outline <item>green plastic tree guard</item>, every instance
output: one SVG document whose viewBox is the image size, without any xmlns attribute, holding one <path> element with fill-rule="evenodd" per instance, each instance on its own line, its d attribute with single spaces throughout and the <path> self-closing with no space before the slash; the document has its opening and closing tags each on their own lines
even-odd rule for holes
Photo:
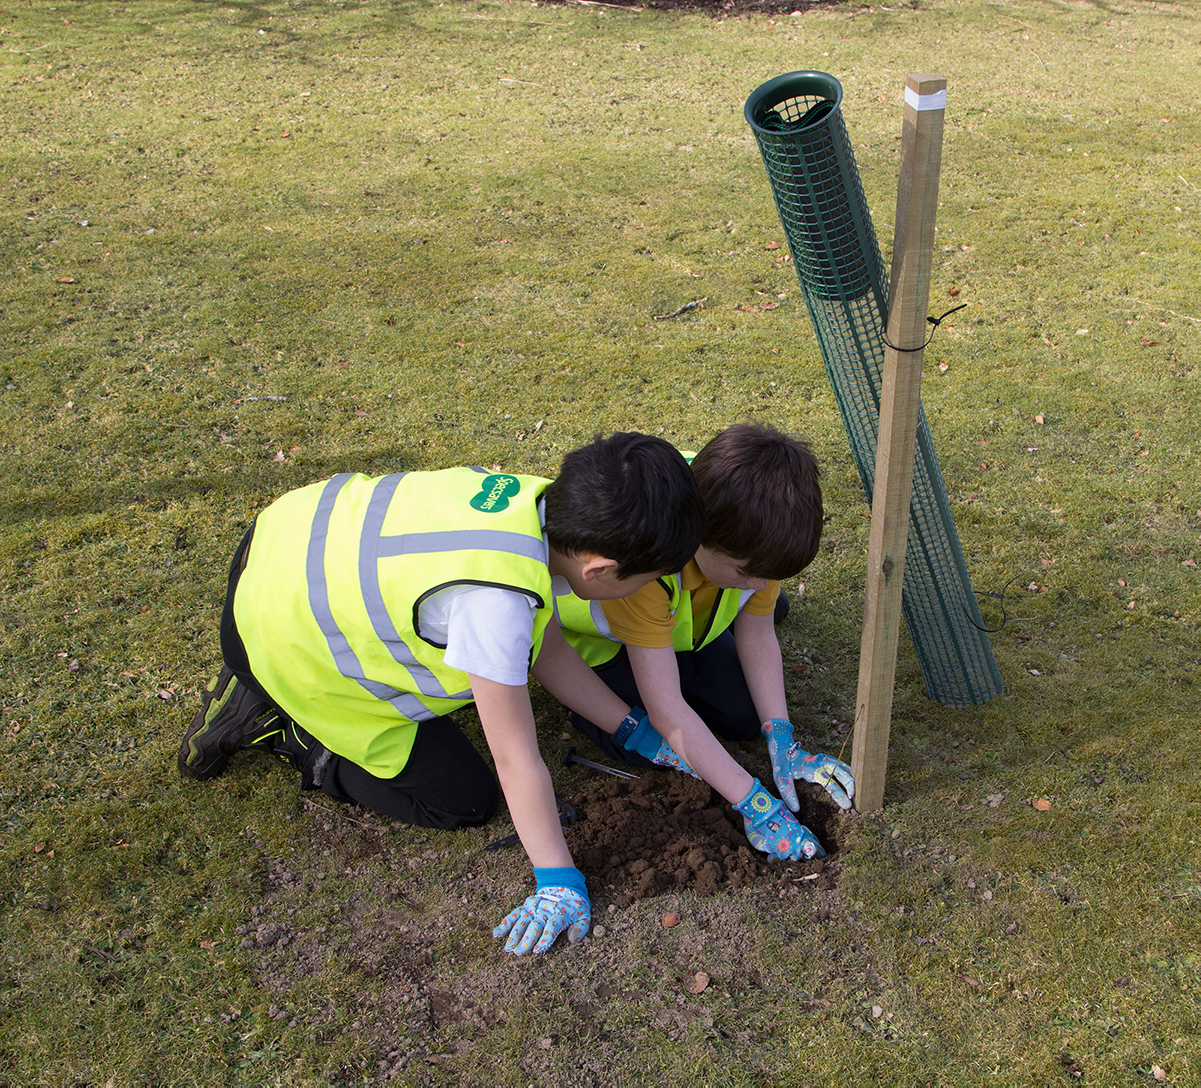
<svg viewBox="0 0 1201 1088">
<path fill-rule="evenodd" d="M 743 111 L 760 147 L 772 192 L 868 503 L 872 503 L 888 298 L 887 277 L 841 111 L 842 87 L 836 78 L 823 72 L 806 71 L 783 74 L 754 90 Z M 972 587 L 924 412 L 920 407 L 901 609 L 930 699 L 956 708 L 984 703 L 1001 693 L 1002 682 Z"/>
</svg>

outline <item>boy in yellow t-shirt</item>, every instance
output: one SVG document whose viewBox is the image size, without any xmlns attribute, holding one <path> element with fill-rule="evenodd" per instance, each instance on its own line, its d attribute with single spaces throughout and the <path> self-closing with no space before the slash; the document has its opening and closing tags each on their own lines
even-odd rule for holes
<svg viewBox="0 0 1201 1088">
<path fill-rule="evenodd" d="M 821 857 L 825 850 L 791 814 L 799 808 L 794 783 L 798 778 L 821 783 L 841 807 L 848 808 L 855 788 L 848 765 L 831 757 L 804 752 L 793 742 L 774 618 L 781 595 L 781 579 L 798 574 L 817 554 L 823 520 L 818 466 L 806 444 L 766 426 L 740 424 L 719 433 L 693 458 L 692 469 L 706 507 L 703 545 L 680 573 L 651 582 L 625 599 L 589 603 L 570 597 L 556 599 L 563 632 L 609 688 L 636 708 L 615 734 L 573 712 L 572 723 L 612 758 L 634 765 L 672 765 L 704 779 L 743 814 L 751 844 L 775 857 Z M 749 740 L 761 733 L 767 738 L 774 779 L 785 803 L 772 795 L 733 759 L 718 739 Z"/>
</svg>

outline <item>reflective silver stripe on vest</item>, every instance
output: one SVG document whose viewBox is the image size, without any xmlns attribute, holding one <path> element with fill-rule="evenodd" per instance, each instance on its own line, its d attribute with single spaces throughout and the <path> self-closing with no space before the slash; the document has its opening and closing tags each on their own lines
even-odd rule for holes
<svg viewBox="0 0 1201 1088">
<path fill-rule="evenodd" d="M 616 636 L 612 634 L 601 604 L 600 600 L 591 600 L 589 604 L 590 617 L 599 634 L 611 640 L 621 642 Z"/>
<path fill-rule="evenodd" d="M 411 534 L 389 537 L 382 537 L 383 524 L 397 487 L 405 473 L 396 473 L 381 478 L 374 489 L 364 519 L 359 548 L 359 575 L 364 604 L 375 634 L 386 647 L 394 660 L 408 670 L 420 694 L 429 697 L 456 699 L 471 699 L 471 689 L 458 693 L 449 693 L 430 669 L 419 662 L 395 628 L 380 588 L 378 563 L 381 558 L 410 553 L 446 549 L 396 547 L 397 542 L 404 542 Z M 423 536 L 442 536 L 455 534 L 417 534 Z"/>
<path fill-rule="evenodd" d="M 404 473 L 381 477 L 373 491 L 365 518 L 360 544 L 359 571 L 364 602 L 375 633 L 396 661 L 410 671 L 421 695 L 452 699 L 471 699 L 471 688 L 459 693 L 448 693 L 433 672 L 419 662 L 396 630 L 379 587 L 378 564 L 382 558 L 462 550 L 480 550 L 513 554 L 539 561 L 545 560 L 542 540 L 525 534 L 496 530 L 470 530 L 411 533 L 383 536 L 382 527 L 397 487 Z"/>
<path fill-rule="evenodd" d="M 360 572 L 373 624 L 377 621 L 373 604 L 382 609 L 382 618 L 393 639 L 397 638 L 379 592 L 375 563 L 382 558 L 463 550 L 475 550 L 508 553 L 545 563 L 546 557 L 542 538 L 501 530 L 456 530 L 409 533 L 387 536 L 382 535 L 382 527 L 397 487 L 405 472 L 381 477 L 374 489 L 364 521 L 363 537 L 360 549 Z M 387 642 L 383 632 L 377 625 L 376 633 Z M 374 592 L 374 598 L 368 594 L 369 586 Z"/>
<path fill-rule="evenodd" d="M 670 576 L 674 590 L 669 595 L 669 613 L 674 619 L 679 609 L 683 599 L 683 573 L 679 572 Z M 674 608 L 670 603 L 673 596 L 675 600 Z"/>
<path fill-rule="evenodd" d="M 331 516 L 340 491 L 351 478 L 351 474 L 339 474 L 330 479 L 322 490 L 314 517 L 306 559 L 306 572 L 308 583 L 310 607 L 341 675 L 357 682 L 374 697 L 390 703 L 404 717 L 412 721 L 428 720 L 439 716 L 437 712 L 430 710 L 414 694 L 402 692 L 366 677 L 364 670 L 348 640 L 338 626 L 329 605 L 329 595 L 324 566 L 324 556 Z"/>
<path fill-rule="evenodd" d="M 542 539 L 502 530 L 472 530 L 413 533 L 383 536 L 382 529 L 389 508 L 404 472 L 382 477 L 373 490 L 364 519 L 359 546 L 359 575 L 364 604 L 375 634 L 386 647 L 393 659 L 407 669 L 422 696 L 455 700 L 470 700 L 472 690 L 449 694 L 435 674 L 418 660 L 396 630 L 380 588 L 378 564 L 381 559 L 399 556 L 461 550 L 482 550 L 508 553 L 541 562 L 546 560 Z M 306 564 L 311 606 L 340 673 L 382 700 L 389 702 L 404 716 L 416 722 L 438 716 L 414 694 L 402 692 L 366 677 L 361 664 L 330 610 L 323 557 L 330 520 L 338 495 L 350 477 L 350 473 L 333 477 L 324 487 L 314 518 Z"/>
</svg>

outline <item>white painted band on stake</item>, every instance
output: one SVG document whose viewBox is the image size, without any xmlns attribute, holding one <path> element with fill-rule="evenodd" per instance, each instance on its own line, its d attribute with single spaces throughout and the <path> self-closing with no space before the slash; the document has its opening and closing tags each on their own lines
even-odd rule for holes
<svg viewBox="0 0 1201 1088">
<path fill-rule="evenodd" d="M 931 94 L 921 95 L 907 86 L 905 90 L 905 103 L 918 111 L 939 110 L 945 109 L 947 94 L 945 89 Z"/>
</svg>

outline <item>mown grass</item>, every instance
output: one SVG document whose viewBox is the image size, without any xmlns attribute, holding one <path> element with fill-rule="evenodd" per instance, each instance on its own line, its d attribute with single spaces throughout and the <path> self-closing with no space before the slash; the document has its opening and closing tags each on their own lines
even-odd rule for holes
<svg viewBox="0 0 1201 1088">
<path fill-rule="evenodd" d="M 826 544 L 788 625 L 790 663 L 815 650 L 823 669 L 789 676 L 815 746 L 839 747 L 852 714 L 868 518 L 793 272 L 767 244 L 782 234 L 741 106 L 752 89 L 780 72 L 813 67 L 836 74 L 881 245 L 891 242 L 902 82 L 907 71 L 940 71 L 950 82 L 932 312 L 968 300 L 928 350 L 924 400 L 975 583 L 983 599 L 1007 690 L 989 705 L 958 713 L 929 703 L 903 640 L 885 811 L 848 824 L 838 910 L 818 919 L 803 905 L 748 918 L 735 940 L 763 980 L 672 1039 L 634 1006 L 613 1014 L 612 1034 L 532 1053 L 565 1016 L 555 991 L 583 987 L 602 943 L 523 967 L 510 1021 L 479 1040 L 447 1027 L 445 1048 L 479 1046 L 485 1083 L 584 1082 L 582 1060 L 613 1062 L 599 1083 L 1052 1084 L 1196 1083 L 1200 1048 L 1196 746 L 1199 509 L 1194 414 L 1199 327 L 1197 12 L 1187 4 L 940 0 L 896 8 L 841 5 L 783 18 L 726 19 L 520 3 L 135 2 L 10 5 L 0 19 L 0 241 L 8 274 L 0 290 L 3 625 L 3 969 L 0 1083 L 258 1084 L 367 1079 L 377 1052 L 353 1033 L 321 1038 L 282 1027 L 234 934 L 259 899 L 263 859 L 296 851 L 297 799 L 283 772 L 233 773 L 208 789 L 178 782 L 173 762 L 180 731 L 219 660 L 215 636 L 227 554 L 258 510 L 285 489 L 334 473 L 479 463 L 551 474 L 563 452 L 600 430 L 650 429 L 693 449 L 726 423 L 756 417 L 809 435 L 826 469 Z M 295 1000 L 355 1021 L 373 982 L 332 962 Z M 650 909 L 625 969 L 651 992 L 676 993 L 645 961 L 658 942 Z M 495 946 L 468 937 L 470 971 L 497 972 Z M 653 320 L 701 296 L 706 306 L 680 319 Z"/>
</svg>

